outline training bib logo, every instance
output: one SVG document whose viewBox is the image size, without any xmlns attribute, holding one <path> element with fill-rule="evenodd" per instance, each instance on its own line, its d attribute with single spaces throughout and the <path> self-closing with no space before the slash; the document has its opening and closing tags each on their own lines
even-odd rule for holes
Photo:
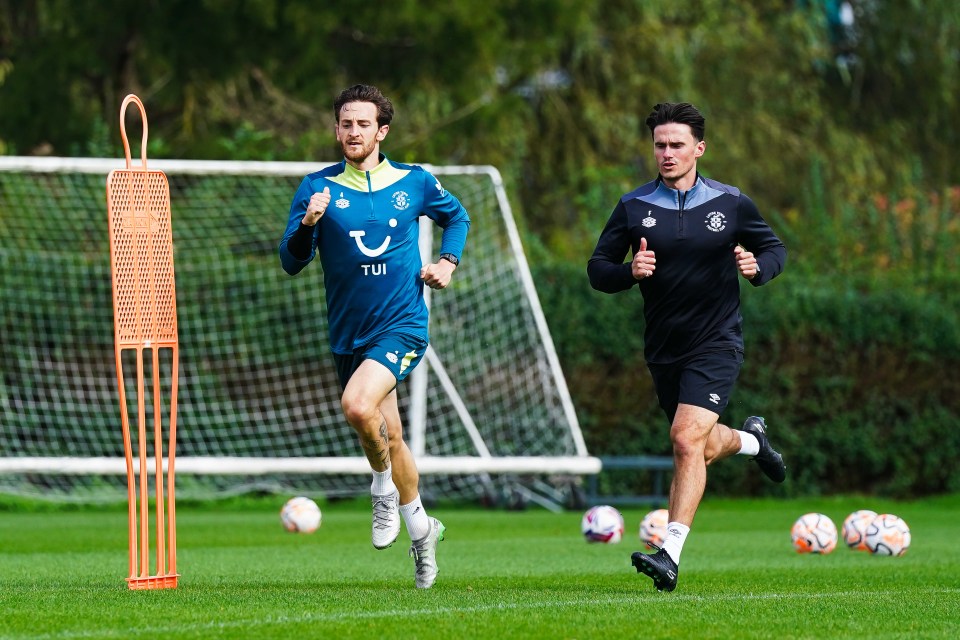
<svg viewBox="0 0 960 640">
<path fill-rule="evenodd" d="M 371 258 L 376 258 L 384 254 L 390 245 L 393 236 L 387 235 L 379 246 L 375 248 L 369 248 L 365 243 L 363 239 L 367 232 L 364 230 L 351 230 L 348 235 L 355 240 L 357 247 L 362 254 Z M 377 262 L 373 264 L 359 264 L 364 276 L 372 275 L 377 276 L 386 275 L 387 271 L 387 262 Z M 397 227 L 398 223 L 397 219 L 391 218 L 387 224 L 392 228 Z"/>
<path fill-rule="evenodd" d="M 401 211 L 407 209 L 410 205 L 409 195 L 404 191 L 397 191 L 392 194 L 391 198 L 394 208 Z"/>
<path fill-rule="evenodd" d="M 714 211 L 706 215 L 706 226 L 708 230 L 715 232 L 719 232 L 725 229 L 725 217 L 723 213 Z"/>
<path fill-rule="evenodd" d="M 362 230 L 351 230 L 348 235 L 355 239 L 358 249 L 365 255 L 369 257 L 378 257 L 384 253 L 390 244 L 391 236 L 387 235 L 380 246 L 375 249 L 368 248 L 362 239 L 366 235 L 366 231 Z M 391 218 L 388 223 L 390 227 L 396 227 L 398 223 L 396 219 Z"/>
</svg>

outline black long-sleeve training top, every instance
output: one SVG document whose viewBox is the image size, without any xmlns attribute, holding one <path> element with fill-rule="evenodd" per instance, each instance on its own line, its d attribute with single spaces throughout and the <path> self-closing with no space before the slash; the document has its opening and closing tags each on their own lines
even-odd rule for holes
<svg viewBox="0 0 960 640">
<path fill-rule="evenodd" d="M 739 277 L 734 251 L 738 244 L 755 255 L 760 271 L 750 282 L 755 286 L 763 285 L 781 273 L 786 262 L 786 248 L 762 217 L 752 200 L 736 188 L 698 175 L 695 185 L 685 193 L 669 188 L 658 178 L 623 196 L 619 201 L 600 236 L 594 252 L 586 267 L 592 288 L 613 294 L 638 285 L 644 301 L 645 335 L 645 358 L 650 363 L 671 363 L 699 353 L 730 348 L 743 350 L 742 321 L 740 310 Z M 632 275 L 630 262 L 624 262 L 626 255 L 632 257 L 639 250 L 641 238 L 647 238 L 647 249 L 655 252 L 656 267 L 652 276 L 638 281 Z"/>
</svg>

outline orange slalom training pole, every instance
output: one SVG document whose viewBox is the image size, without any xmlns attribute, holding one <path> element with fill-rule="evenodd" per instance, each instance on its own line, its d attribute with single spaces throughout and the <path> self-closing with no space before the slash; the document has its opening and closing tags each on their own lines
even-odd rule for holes
<svg viewBox="0 0 960 640">
<path fill-rule="evenodd" d="M 165 174 L 160 171 L 148 171 L 146 157 L 148 126 L 145 108 L 137 96 L 130 94 L 123 100 L 120 110 L 120 127 L 127 169 L 110 171 L 106 186 L 113 291 L 115 354 L 128 492 L 129 573 L 127 579 L 129 589 L 164 589 L 177 587 L 175 515 L 175 456 L 179 353 L 169 187 Z M 131 431 L 122 355 L 125 350 L 135 350 L 137 390 L 137 427 L 135 435 Z M 132 103 L 139 108 L 142 120 L 141 166 L 133 167 L 125 126 L 126 109 Z M 151 471 L 147 462 L 152 451 L 156 561 L 152 573 L 149 566 L 150 544 L 149 478 Z M 160 350 L 170 350 L 171 368 L 169 412 L 165 412 L 161 389 Z M 145 352 L 150 357 L 152 401 L 152 442 L 149 434 L 145 372 Z M 163 431 L 165 417 L 168 428 L 165 459 Z"/>
</svg>

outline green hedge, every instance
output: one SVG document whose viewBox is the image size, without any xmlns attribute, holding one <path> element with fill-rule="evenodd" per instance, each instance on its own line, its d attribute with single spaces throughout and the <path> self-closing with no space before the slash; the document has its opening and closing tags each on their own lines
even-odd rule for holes
<svg viewBox="0 0 960 640">
<path fill-rule="evenodd" d="M 817 278 L 798 268 L 764 287 L 742 289 L 747 358 L 723 422 L 736 426 L 752 413 L 767 417 L 773 440 L 785 456 L 790 480 L 781 486 L 766 482 L 743 457 L 725 461 L 710 469 L 709 491 L 714 494 L 799 495 L 860 492 L 902 497 L 960 490 L 960 476 L 951 472 L 960 455 L 960 382 L 952 373 L 960 364 L 960 323 L 957 300 L 906 287 L 887 288 L 877 283 L 855 283 L 848 279 Z M 670 454 L 669 428 L 657 402 L 642 354 L 642 301 L 637 290 L 608 296 L 590 289 L 583 263 L 579 264 L 540 264 L 533 267 L 541 299 L 591 454 L 600 455 Z M 615 490 L 628 492 L 637 488 L 625 485 Z"/>
</svg>

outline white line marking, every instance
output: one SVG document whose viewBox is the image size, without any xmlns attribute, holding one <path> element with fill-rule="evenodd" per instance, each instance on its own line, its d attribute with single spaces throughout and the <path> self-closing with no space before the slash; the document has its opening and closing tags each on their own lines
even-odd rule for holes
<svg viewBox="0 0 960 640">
<path fill-rule="evenodd" d="M 395 619 L 502 611 L 536 610 L 545 608 L 622 605 L 688 603 L 779 600 L 862 599 L 873 596 L 881 597 L 902 596 L 902 592 L 894 590 L 878 591 L 858 591 L 777 594 L 771 593 L 726 594 L 711 596 L 690 594 L 632 593 L 617 597 L 597 598 L 586 596 L 580 599 L 540 602 L 510 602 L 462 607 L 432 607 L 356 612 L 306 613 L 298 615 L 235 619 L 225 622 L 136 627 L 121 630 L 69 631 L 53 634 L 22 636 L 0 636 L 0 640 L 51 640 L 93 638 L 125 638 L 131 635 L 164 634 L 173 635 L 201 631 L 208 629 L 254 628 L 269 625 L 309 622 L 338 622 L 386 617 Z M 960 594 L 960 588 L 931 587 L 925 589 L 911 590 L 911 594 Z"/>
</svg>

